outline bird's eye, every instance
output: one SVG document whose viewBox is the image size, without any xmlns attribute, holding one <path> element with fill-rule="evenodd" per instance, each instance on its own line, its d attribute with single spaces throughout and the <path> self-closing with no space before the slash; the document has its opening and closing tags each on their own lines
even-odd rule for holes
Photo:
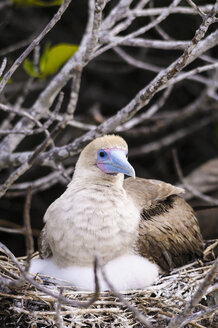
<svg viewBox="0 0 218 328">
<path fill-rule="evenodd" d="M 100 150 L 98 153 L 98 157 L 102 159 L 103 159 L 107 157 L 107 153 L 103 150 Z"/>
</svg>

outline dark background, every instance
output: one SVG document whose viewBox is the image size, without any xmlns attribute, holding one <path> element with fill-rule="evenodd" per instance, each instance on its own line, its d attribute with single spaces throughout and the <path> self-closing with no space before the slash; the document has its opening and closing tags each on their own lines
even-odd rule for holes
<svg viewBox="0 0 218 328">
<path fill-rule="evenodd" d="M 205 162 L 218 155 L 218 120 L 214 121 L 205 127 L 194 132 L 168 147 L 163 147 L 158 151 L 139 156 L 131 156 L 131 151 L 136 147 L 155 141 L 160 142 L 163 137 L 180 129 L 188 126 L 203 119 L 207 114 L 199 111 L 199 115 L 170 126 L 166 129 L 161 129 L 164 119 L 148 120 L 129 131 L 120 133 L 128 142 L 130 150 L 129 160 L 135 168 L 138 176 L 148 178 L 153 178 L 176 184 L 179 180 L 173 163 L 172 148 L 176 148 L 184 175 L 188 174 Z M 114 114 L 129 102 L 135 95 L 142 88 L 155 77 L 156 73 L 135 68 L 124 62 L 114 51 L 110 50 L 90 63 L 84 70 L 82 80 L 79 100 L 74 119 L 89 123 L 98 124 L 92 108 L 99 108 L 104 120 Z M 35 37 L 52 17 L 57 10 L 57 7 L 47 8 L 18 8 L 10 6 L 0 11 L 0 49 L 1 61 L 4 57 L 4 50 L 11 45 Z M 41 43 L 41 50 L 49 40 L 53 45 L 59 43 L 70 43 L 79 44 L 85 29 L 87 18 L 87 0 L 73 0 L 71 5 L 60 21 Z M 178 112 L 197 99 L 204 89 L 204 85 L 190 80 L 185 80 L 175 85 L 173 91 L 165 104 L 158 114 L 170 113 L 174 111 Z M 65 185 L 58 184 L 43 192 L 34 193 L 31 206 L 31 221 L 35 236 L 43 225 L 43 216 L 47 208 L 65 189 Z M 188 15 L 172 15 L 161 25 L 172 38 L 180 40 L 190 40 L 201 21 L 200 16 Z M 8 226 L 10 222 L 21 225 L 23 224 L 24 196 L 18 197 L 12 197 L 8 194 L 0 200 L 0 215 L 1 223 Z M 146 58 L 146 62 L 162 67 L 166 67 L 182 53 L 178 50 L 166 51 L 156 49 L 124 48 L 128 53 L 139 59 Z M 13 76 L 12 81 L 7 87 L 2 101 L 6 100 L 13 104 L 24 87 L 28 77 L 21 66 Z M 206 239 L 217 237 L 217 209 L 198 213 L 203 234 Z M 25 244 L 23 236 L 1 233 L 1 241 L 7 245 L 18 256 L 25 254 Z M 84 132 L 75 128 L 69 128 L 56 139 L 56 145 L 62 145 L 72 141 Z M 31 181 L 49 173 L 52 169 L 35 166 L 18 181 Z M 49 77 L 46 81 L 35 81 L 35 90 L 28 93 L 23 106 L 29 108 L 40 92 L 49 81 Z M 25 138 L 16 151 L 22 151 L 33 150 L 42 140 L 42 135 Z M 7 54 L 8 63 L 7 68 L 11 66 L 14 61 L 22 52 L 23 48 Z M 126 32 L 134 30 L 146 22 L 146 18 L 137 20 Z M 4 181 L 13 169 L 9 168 L 1 173 L 0 182 Z M 160 38 L 155 30 L 151 30 L 146 34 L 146 38 Z M 73 166 L 77 157 L 65 161 L 65 167 Z M 191 69 L 203 63 L 199 58 L 187 68 Z M 172 1 L 155 1 L 155 6 L 165 6 Z M 217 49 L 211 49 L 209 55 L 217 58 Z M 145 133 L 149 127 L 156 127 L 156 133 Z M 197 205 L 202 204 L 201 200 L 192 200 L 191 203 Z M 158 93 L 151 102 L 149 107 L 160 97 Z M 8 115 L 0 111 L 0 121 Z M 70 88 L 68 84 L 64 89 L 65 93 L 69 94 Z M 202 5 L 214 2 L 204 1 L 197 1 Z M 105 10 L 105 15 L 110 9 L 110 3 Z M 207 33 L 209 33 L 216 27 L 212 26 Z M 209 101 L 209 105 L 214 106 L 214 102 Z M 66 95 L 66 104 L 69 99 Z M 187 5 L 185 1 L 180 4 Z M 114 5 L 117 1 L 112 1 Z"/>
</svg>

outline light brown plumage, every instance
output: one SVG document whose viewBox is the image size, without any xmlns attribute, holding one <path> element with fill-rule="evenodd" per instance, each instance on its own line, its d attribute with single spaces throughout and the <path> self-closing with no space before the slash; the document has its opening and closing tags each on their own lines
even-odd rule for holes
<svg viewBox="0 0 218 328">
<path fill-rule="evenodd" d="M 96 165 L 96 154 L 99 149 L 119 148 L 127 150 L 127 144 L 123 139 L 117 136 L 104 136 L 93 141 L 83 150 L 77 163 L 72 181 L 63 195 L 52 204 L 47 211 L 44 218 L 46 223 L 40 238 L 40 254 L 43 259 L 52 256 L 57 265 L 65 267 L 69 265 L 78 265 L 87 266 L 92 265 L 94 256 L 97 252 L 105 263 L 123 254 L 133 254 L 137 253 L 159 264 L 162 269 L 168 270 L 181 265 L 197 257 L 202 257 L 203 242 L 197 220 L 192 209 L 180 195 L 184 190 L 160 181 L 137 178 L 128 178 L 124 181 L 124 175 L 120 173 L 116 174 L 108 174 L 100 170 Z"/>
<path fill-rule="evenodd" d="M 202 256 L 203 246 L 203 242 L 198 223 L 193 210 L 180 195 L 184 191 L 181 189 L 160 181 L 154 180 L 149 180 L 137 178 L 135 179 L 129 178 L 124 181 L 124 187 L 135 201 L 140 211 L 141 218 L 139 228 L 138 240 L 136 246 L 136 250 L 143 256 L 159 264 L 162 269 L 167 271 L 184 264 L 194 259 Z"/>
</svg>

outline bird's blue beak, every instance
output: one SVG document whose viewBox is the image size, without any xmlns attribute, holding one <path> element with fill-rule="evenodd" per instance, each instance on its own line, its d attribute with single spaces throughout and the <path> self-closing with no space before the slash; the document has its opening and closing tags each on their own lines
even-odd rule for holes
<svg viewBox="0 0 218 328">
<path fill-rule="evenodd" d="M 124 149 L 120 149 L 114 148 L 116 149 L 107 149 L 101 150 L 98 152 L 97 165 L 103 172 L 111 174 L 122 173 L 124 174 L 135 178 L 135 171 L 134 169 L 128 161 L 126 156 L 126 152 Z"/>
</svg>

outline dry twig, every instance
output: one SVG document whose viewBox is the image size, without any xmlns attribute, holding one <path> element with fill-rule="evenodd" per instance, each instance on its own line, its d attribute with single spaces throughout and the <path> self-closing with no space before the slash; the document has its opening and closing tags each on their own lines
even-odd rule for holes
<svg viewBox="0 0 218 328">
<path fill-rule="evenodd" d="M 72 305 L 70 306 L 76 307 L 87 308 L 97 300 L 99 296 L 99 285 L 97 273 L 97 260 L 95 260 L 94 265 L 95 288 L 95 290 L 94 294 L 91 298 L 91 299 L 86 302 L 80 302 L 71 300 L 59 294 L 54 293 L 49 289 L 44 287 L 35 281 L 26 271 L 21 265 L 17 259 L 14 255 L 4 244 L 0 242 L 0 247 L 3 252 L 8 256 L 17 267 L 19 269 L 21 276 L 15 281 L 10 282 L 6 282 L 7 286 L 16 287 L 20 287 L 21 284 L 23 286 L 24 282 L 28 282 L 32 284 L 37 290 L 41 291 L 45 294 L 50 296 L 56 299 L 65 304 Z M 1 276 L 0 279 L 4 284 L 4 280 Z"/>
<path fill-rule="evenodd" d="M 186 189 L 191 192 L 194 196 L 203 200 L 206 202 L 210 203 L 212 205 L 218 205 L 218 200 L 210 196 L 204 194 L 200 192 L 186 181 L 183 175 L 179 162 L 177 154 L 175 148 L 173 151 L 173 157 L 177 173 L 178 173 L 179 178 L 183 185 L 185 189 Z"/>
<path fill-rule="evenodd" d="M 24 212 L 24 218 L 25 236 L 26 242 L 27 258 L 25 268 L 26 272 L 28 272 L 29 271 L 30 263 L 32 255 L 34 252 L 34 243 L 31 226 L 30 211 L 31 202 L 32 194 L 32 189 L 30 186 L 27 191 L 26 199 L 25 203 Z"/>
<path fill-rule="evenodd" d="M 194 319 L 192 318 L 194 317 L 190 316 L 194 309 L 206 293 L 208 288 L 212 283 L 218 272 L 218 259 L 217 259 L 209 271 L 204 279 L 200 284 L 197 290 L 194 294 L 191 299 L 185 306 L 181 314 L 177 315 L 176 317 L 172 318 L 168 326 L 168 328 L 177 328 L 182 327 L 187 323 Z M 203 313 L 197 314 L 194 315 L 198 318 L 205 315 L 204 310 Z M 210 309 L 212 311 L 216 311 L 218 308 L 217 304 L 213 309 L 214 310 Z"/>
</svg>

